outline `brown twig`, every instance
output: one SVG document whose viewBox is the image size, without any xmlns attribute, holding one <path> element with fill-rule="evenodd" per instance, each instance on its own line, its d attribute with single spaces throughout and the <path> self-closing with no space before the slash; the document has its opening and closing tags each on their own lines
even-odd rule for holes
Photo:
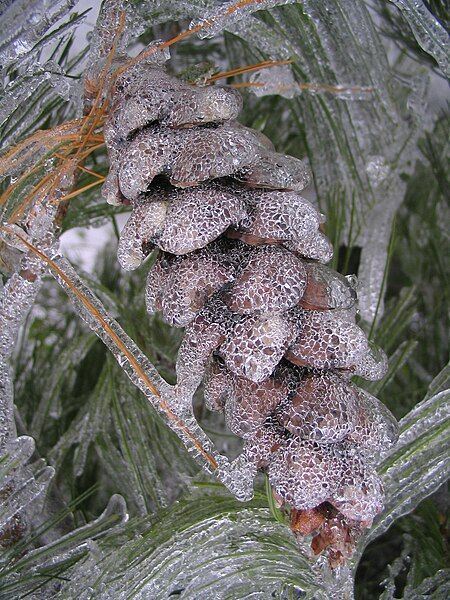
<svg viewBox="0 0 450 600">
<path fill-rule="evenodd" d="M 130 350 L 128 346 L 107 321 L 111 319 L 101 312 L 77 286 L 59 265 L 20 234 L 14 231 L 14 235 L 26 246 L 28 250 L 41 259 L 49 268 L 58 281 L 59 278 L 100 326 L 103 331 L 116 348 L 127 360 L 135 373 L 146 389 L 157 398 L 158 406 L 165 414 L 168 420 L 188 438 L 197 450 L 214 470 L 218 468 L 218 464 L 214 457 L 209 453 L 186 425 L 173 411 L 153 383 L 138 359 Z M 121 332 L 122 337 L 131 341 L 125 333 Z M 3 227 L 3 231 L 12 232 Z"/>
<path fill-rule="evenodd" d="M 300 90 L 316 92 L 327 92 L 335 95 L 345 93 L 347 92 L 356 94 L 361 93 L 366 93 L 368 94 L 373 92 L 374 88 L 370 87 L 356 86 L 347 86 L 333 85 L 321 83 L 308 83 L 296 82 L 291 85 L 277 85 L 275 93 L 280 93 L 288 91 L 291 91 L 296 88 Z M 230 85 L 234 88 L 242 88 L 257 87 L 261 88 L 267 85 L 267 82 L 239 82 Z"/>
<path fill-rule="evenodd" d="M 148 58 L 154 54 L 159 50 L 163 50 L 195 34 L 204 29 L 206 29 L 215 23 L 219 19 L 230 15 L 236 12 L 240 9 L 250 5 L 255 5 L 262 4 L 265 0 L 240 0 L 229 7 L 222 13 L 216 16 L 201 22 L 189 29 L 185 30 L 168 40 L 150 47 L 142 51 L 135 57 L 128 60 L 123 66 L 116 70 L 113 76 L 113 81 L 116 81 L 121 74 L 139 62 Z"/>
<path fill-rule="evenodd" d="M 250 72 L 257 71 L 277 66 L 292 64 L 292 60 L 268 60 L 225 71 L 220 72 L 213 75 L 206 80 L 207 83 L 211 83 L 224 78 L 235 76 Z"/>
</svg>

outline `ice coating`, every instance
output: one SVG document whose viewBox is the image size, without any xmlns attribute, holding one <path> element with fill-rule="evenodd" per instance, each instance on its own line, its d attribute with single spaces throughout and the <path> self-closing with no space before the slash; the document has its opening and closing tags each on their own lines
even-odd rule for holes
<svg viewBox="0 0 450 600">
<path fill-rule="evenodd" d="M 117 251 L 118 260 L 122 268 L 126 270 L 132 270 L 137 268 L 142 263 L 152 246 L 151 239 L 163 230 L 165 220 L 168 207 L 168 202 L 165 200 L 157 200 L 150 202 L 145 200 L 141 200 L 135 203 L 133 212 L 122 230 Z"/>
<path fill-rule="evenodd" d="M 143 127 L 157 123 L 171 127 L 185 126 L 205 122 L 219 122 L 235 118 L 240 111 L 242 100 L 239 93 L 229 88 L 201 88 L 185 84 L 170 76 L 158 64 L 138 63 L 119 77 L 116 83 L 116 92 L 112 102 L 109 119 L 105 126 L 105 135 L 112 168 L 103 189 L 103 194 L 111 204 L 117 196 L 117 168 L 120 161 L 120 156 L 126 154 L 130 136 Z"/>
<path fill-rule="evenodd" d="M 177 380 L 177 386 L 189 391 L 194 392 L 202 380 L 206 364 L 212 353 L 226 339 L 226 335 L 233 324 L 233 318 L 220 296 L 215 295 L 211 300 L 198 314 L 186 330 L 185 336 L 179 350 L 176 364 Z"/>
<path fill-rule="evenodd" d="M 118 80 L 116 86 L 121 93 L 117 95 L 111 110 L 111 119 L 116 139 L 125 140 L 135 131 L 157 121 L 170 127 L 177 127 L 207 123 L 216 123 L 236 119 L 242 107 L 242 96 L 234 89 L 219 86 L 207 87 L 199 87 L 185 83 L 172 77 L 160 68 L 138 63 L 122 75 Z"/>
<path fill-rule="evenodd" d="M 268 150 L 260 149 L 256 161 L 240 170 L 235 176 L 238 180 L 244 181 L 250 187 L 263 188 L 282 189 L 300 191 L 304 189 L 310 182 L 311 178 L 309 168 L 306 162 L 291 156 L 281 154 Z"/>
<path fill-rule="evenodd" d="M 322 216 L 310 203 L 295 192 L 281 191 L 248 192 L 247 196 L 250 207 L 247 218 L 240 223 L 237 231 L 233 231 L 231 235 L 253 245 L 268 244 L 281 244 L 307 258 L 312 258 L 326 262 L 331 259 L 332 249 L 330 244 L 319 230 L 322 220 Z"/>
<path fill-rule="evenodd" d="M 269 71 L 263 72 L 257 72 L 251 75 L 250 80 L 251 84 L 257 84 L 252 87 L 253 93 L 258 97 L 275 94 L 291 99 L 299 92 L 298 84 L 295 79 L 291 67 L 288 65 L 273 66 Z"/>
<path fill-rule="evenodd" d="M 242 98 L 238 91 L 228 87 L 215 86 L 201 88 L 195 87 L 185 91 L 181 96 L 176 106 L 171 110 L 170 114 L 163 122 L 172 127 L 208 123 L 218 123 L 236 119 L 242 108 Z"/>
<path fill-rule="evenodd" d="M 158 240 L 158 246 L 165 251 L 175 254 L 184 254 L 205 246 L 214 240 L 232 225 L 236 225 L 246 217 L 246 208 L 243 198 L 239 195 L 228 190 L 222 186 L 205 185 L 200 188 L 193 190 L 189 189 L 172 192 L 166 219 L 166 225 Z"/>
<path fill-rule="evenodd" d="M 256 238 L 255 242 L 264 243 L 280 243 L 293 240 L 303 240 L 306 244 L 311 240 L 318 230 L 321 221 L 320 214 L 308 201 L 295 192 L 279 191 L 255 191 L 246 193 L 251 207 L 248 218 L 239 225 L 239 232 L 250 234 Z"/>
<path fill-rule="evenodd" d="M 176 362 L 177 381 L 170 406 L 194 427 L 192 397 L 203 380 L 206 408 L 224 413 L 227 429 L 244 440 L 243 452 L 231 465 L 223 456 L 218 461 L 220 477 L 242 499 L 248 499 L 251 482 L 258 469 L 267 472 L 276 502 L 288 504 L 292 511 L 292 531 L 304 535 L 316 531 L 311 545 L 315 553 L 328 548 L 330 563 L 339 564 L 340 557 L 349 556 L 359 534 L 382 507 L 382 488 L 372 465 L 397 440 L 396 420 L 380 402 L 350 382 L 353 373 L 372 380 L 382 378 L 387 366 L 385 354 L 368 341 L 363 330 L 356 325 L 356 292 L 353 283 L 324 264 L 331 260 L 333 247 L 321 229 L 324 218 L 313 205 L 297 193 L 309 182 L 309 170 L 304 161 L 277 153 L 268 138 L 235 122 L 241 103 L 239 95 L 225 88 L 197 87 L 180 82 L 154 67 L 140 67 L 119 81 L 105 135 L 112 166 L 103 191 L 110 201 L 132 204 L 132 213 L 121 234 L 118 255 L 123 268 L 136 268 L 154 247 L 160 250 L 147 276 L 146 303 L 149 314 L 159 311 L 168 324 L 186 329 Z"/>
<path fill-rule="evenodd" d="M 301 509 L 313 508 L 330 498 L 337 490 L 343 474 L 343 464 L 339 457 L 330 446 L 320 445 L 310 441 L 292 438 L 276 452 L 269 464 L 268 469 L 269 480 L 275 491 L 284 501 L 290 503 L 294 508 Z"/>
<path fill-rule="evenodd" d="M 216 358 L 211 358 L 205 371 L 204 382 L 204 399 L 207 409 L 213 411 L 223 412 L 227 398 L 230 396 L 230 387 L 229 382 L 230 372 L 226 367 L 222 361 Z"/>
<path fill-rule="evenodd" d="M 259 468 L 266 468 L 272 460 L 275 454 L 284 444 L 284 440 L 279 431 L 269 424 L 259 428 L 254 431 L 252 436 L 247 439 L 244 445 L 243 452 L 249 462 L 253 463 Z"/>
<path fill-rule="evenodd" d="M 356 299 L 356 292 L 347 279 L 327 266 L 319 263 L 309 262 L 305 262 L 304 266 L 306 270 L 307 280 L 307 284 L 301 299 L 301 305 L 303 309 L 319 310 L 342 309 L 350 309 L 355 305 Z"/>
<path fill-rule="evenodd" d="M 254 432 L 261 427 L 267 418 L 286 397 L 288 393 L 287 388 L 275 378 L 268 378 L 258 384 L 243 377 L 230 375 L 229 379 L 229 388 L 231 392 L 225 403 L 225 413 L 227 425 L 234 434 L 245 439 L 253 437 Z"/>
<path fill-rule="evenodd" d="M 283 312 L 297 304 L 302 296 L 306 285 L 306 273 L 302 260 L 283 248 L 272 246 L 263 246 L 253 250 L 248 260 L 231 287 L 227 301 L 228 307 L 234 312 L 245 314 L 260 312 L 264 313 Z"/>
<path fill-rule="evenodd" d="M 233 278 L 234 271 L 233 267 L 220 250 L 213 247 L 208 247 L 184 256 L 175 257 L 167 254 L 162 256 L 149 272 L 147 283 L 147 306 L 150 312 L 157 310 L 161 311 L 164 319 L 168 324 L 179 327 L 183 327 L 189 324 L 206 303 L 207 299 Z"/>
<path fill-rule="evenodd" d="M 298 383 L 294 396 L 282 412 L 280 419 L 287 430 L 293 434 L 304 439 L 309 439 L 319 443 L 333 443 L 340 442 L 356 429 L 356 419 L 357 395 L 352 386 L 331 372 L 323 372 L 319 373 L 310 373 Z"/>
<path fill-rule="evenodd" d="M 333 492 L 330 502 L 348 519 L 359 521 L 371 521 L 376 514 L 381 511 L 383 504 L 383 494 L 381 482 L 375 470 L 363 460 L 361 456 L 352 448 L 344 447 L 337 449 L 341 456 L 343 467 L 343 472 L 337 490 Z"/>
<path fill-rule="evenodd" d="M 382 354 L 375 356 L 364 333 L 357 325 L 346 320 L 330 311 L 323 312 L 309 311 L 302 311 L 302 325 L 299 335 L 287 352 L 286 357 L 295 364 L 318 369 L 345 369 L 369 379 L 379 379 L 385 374 L 387 366 L 386 357 Z"/>
<path fill-rule="evenodd" d="M 333 248 L 331 243 L 326 236 L 319 231 L 307 249 L 301 240 L 295 240 L 289 241 L 285 243 L 286 248 L 303 256 L 325 263 L 329 262 L 333 255 Z"/>
<path fill-rule="evenodd" d="M 190 25 L 191 29 L 199 28 L 198 35 L 202 38 L 206 38 L 213 37 L 226 28 L 230 28 L 234 24 L 244 19 L 255 11 L 271 8 L 275 6 L 292 3 L 295 0 L 255 0 L 244 3 L 240 3 L 235 0 L 229 0 L 218 7 L 212 8 L 206 12 L 205 16 L 200 20 L 193 20 Z M 238 5 L 239 10 L 235 10 Z"/>
<path fill-rule="evenodd" d="M 237 375 L 241 375 L 255 382 L 260 382 L 269 377 L 284 354 L 291 341 L 295 337 L 296 329 L 289 320 L 280 315 L 275 315 L 267 317 L 261 317 L 254 315 L 240 318 L 228 333 L 226 341 L 222 344 L 218 352 L 225 361 L 227 367 Z"/>
<path fill-rule="evenodd" d="M 388 367 L 388 362 L 387 357 L 383 350 L 375 345 L 370 339 L 367 343 L 368 349 L 362 357 L 361 362 L 358 368 L 357 373 L 366 379 L 371 380 L 380 380 L 386 375 Z"/>
<path fill-rule="evenodd" d="M 369 460 L 376 463 L 382 459 L 384 453 L 397 442 L 399 434 L 398 424 L 395 418 L 386 406 L 375 397 L 370 394 L 366 391 L 355 387 L 357 394 L 357 402 L 355 423 L 355 427 L 348 437 L 348 440 L 357 445 L 360 452 Z"/>
<path fill-rule="evenodd" d="M 230 175 L 254 160 L 255 149 L 259 145 L 257 137 L 249 130 L 233 122 L 228 122 L 216 128 L 193 128 L 178 130 L 152 126 L 138 132 L 128 144 L 119 167 L 119 189 L 125 197 L 132 200 L 141 193 L 147 191 L 149 185 L 157 175 L 167 175 L 170 182 L 177 187 L 189 187 L 207 180 Z"/>
<path fill-rule="evenodd" d="M 180 255 L 202 248 L 217 238 L 232 224 L 236 224 L 246 216 L 245 202 L 239 195 L 226 190 L 223 186 L 206 185 L 194 191 L 189 189 L 184 190 L 158 188 L 145 196 L 140 196 L 133 203 L 133 210 L 120 236 L 118 251 L 118 259 L 123 269 L 130 270 L 136 268 L 141 264 L 153 244 L 170 253 Z"/>
<path fill-rule="evenodd" d="M 160 305 L 159 301 L 160 291 L 164 286 L 167 275 L 167 267 L 162 254 L 159 254 L 148 273 L 146 284 L 145 300 L 147 312 L 151 315 L 155 314 L 159 309 Z"/>
</svg>

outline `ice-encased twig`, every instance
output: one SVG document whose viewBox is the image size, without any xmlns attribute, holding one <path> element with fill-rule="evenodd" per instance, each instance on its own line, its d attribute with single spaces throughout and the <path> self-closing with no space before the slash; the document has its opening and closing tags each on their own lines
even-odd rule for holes
<svg viewBox="0 0 450 600">
<path fill-rule="evenodd" d="M 6 443 L 9 439 L 13 439 L 17 434 L 14 421 L 14 401 L 11 368 L 8 361 L 4 356 L 0 355 L 0 449 L 3 448 Z"/>
<path fill-rule="evenodd" d="M 107 505 L 101 514 L 97 518 L 67 534 L 48 544 L 43 548 L 38 548 L 27 553 L 26 560 L 28 567 L 36 567 L 40 570 L 62 563 L 69 558 L 73 559 L 75 556 L 80 555 L 90 548 L 88 546 L 92 540 L 96 540 L 111 532 L 112 527 L 119 525 L 128 521 L 129 516 L 127 512 L 126 504 L 122 496 L 118 494 L 113 494 L 109 500 Z M 58 549 L 56 557 L 52 551 L 56 546 Z"/>
<path fill-rule="evenodd" d="M 246 18 L 254 12 L 259 10 L 263 10 L 286 4 L 294 3 L 297 0 L 230 0 L 227 2 L 221 3 L 219 7 L 215 7 L 206 12 L 202 19 L 197 21 L 195 20 L 191 22 L 190 29 L 194 30 L 199 29 L 198 34 L 200 38 L 208 38 L 216 35 L 229 26 Z"/>
<path fill-rule="evenodd" d="M 2 506 L 2 520 L 0 524 L 0 535 L 11 536 L 15 539 L 19 539 L 27 529 L 34 516 L 40 512 L 49 485 L 54 475 L 54 469 L 42 465 L 33 472 L 32 467 L 25 466 L 25 462 L 31 457 L 34 449 L 34 442 L 32 438 L 24 437 L 16 438 L 17 434 L 14 416 L 14 396 L 12 380 L 13 376 L 10 361 L 21 326 L 34 302 L 42 284 L 42 274 L 44 267 L 32 253 L 26 253 L 21 260 L 18 271 L 13 274 L 2 289 L 0 296 L 0 460 L 4 460 L 18 446 L 20 456 L 25 458 L 14 470 L 13 476 L 8 480 L 3 480 L 0 484 L 1 493 L 4 499 Z M 49 223 L 53 223 L 56 207 L 48 205 L 44 202 L 43 206 L 33 212 L 34 221 L 29 223 L 30 230 L 37 239 L 50 241 L 53 237 L 49 232 Z"/>
<path fill-rule="evenodd" d="M 125 19 L 128 11 L 125 10 L 126 0 L 107 0 L 102 3 L 95 27 L 92 33 L 90 41 L 90 49 L 84 74 L 85 104 L 90 102 L 97 93 L 106 93 L 107 89 L 105 81 L 109 71 L 108 63 L 127 43 L 129 33 L 125 25 Z"/>
<path fill-rule="evenodd" d="M 39 588 L 39 598 L 52 597 L 61 589 L 62 574 L 68 571 L 79 560 L 87 556 L 86 561 L 92 561 L 95 565 L 94 555 L 97 560 L 104 558 L 97 541 L 120 527 L 128 520 L 128 516 L 124 499 L 120 495 L 114 494 L 110 499 L 106 507 L 99 517 L 43 546 L 33 549 L 21 556 L 10 555 L 6 552 L 1 555 L 0 562 L 2 569 L 2 590 L 0 594 L 1 598 L 15 598 L 27 596 Z M 93 578 L 98 574 L 95 569 L 90 569 L 90 573 Z"/>
<path fill-rule="evenodd" d="M 42 276 L 45 266 L 12 232 L 23 231 L 19 226 L 2 227 L 1 234 L 3 242 L 24 252 L 22 259 L 0 293 L 0 373 L 4 378 L 0 387 L 0 407 L 1 411 L 0 424 L 0 451 L 8 452 L 8 444 L 15 443 L 17 433 L 14 418 L 14 399 L 10 361 L 21 326 L 35 301 L 42 284 Z M 35 517 L 42 509 L 48 486 L 54 474 L 54 469 L 41 464 L 34 474 L 28 466 L 20 465 L 11 483 L 1 486 L 2 494 L 9 494 L 10 501 L 4 504 L 8 521 L 14 520 L 20 523 L 20 529 L 13 533 L 17 538 L 21 537 Z M 61 198 L 73 184 L 73 174 L 76 164 L 70 165 L 55 180 L 55 188 L 50 195 L 43 196 L 31 209 L 25 221 L 30 239 L 46 248 L 52 247 L 54 241 L 57 219 L 64 209 L 65 203 L 57 204 L 52 200 Z M 28 438 L 34 448 L 33 438 Z M 6 525 L 6 535 L 8 535 L 8 525 Z M 38 492 L 32 491 L 38 488 Z"/>
<path fill-rule="evenodd" d="M 291 67 L 287 65 L 275 66 L 267 71 L 259 71 L 251 76 L 248 84 L 243 83 L 242 87 L 249 86 L 252 92 L 258 97 L 269 95 L 279 95 L 289 99 L 306 92 L 310 94 L 331 94 L 340 99 L 352 101 L 368 100 L 373 92 L 373 88 L 366 86 L 357 86 L 342 84 L 330 85 L 325 83 L 299 82 L 295 80 Z"/>
<path fill-rule="evenodd" d="M 252 497 L 253 479 L 256 473 L 254 465 L 248 464 L 242 455 L 232 462 L 215 450 L 213 444 L 196 422 L 192 409 L 188 412 L 185 408 L 190 402 L 182 401 L 176 394 L 173 387 L 165 382 L 148 359 L 114 319 L 110 317 L 101 302 L 80 278 L 67 260 L 57 255 L 52 258 L 19 235 L 22 242 L 47 266 L 54 277 L 68 295 L 81 317 L 110 350 L 123 370 L 134 384 L 139 388 L 151 404 L 163 417 L 168 426 L 180 437 L 186 447 L 199 461 L 208 472 L 213 472 L 226 487 L 241 500 L 246 500 Z"/>
</svg>

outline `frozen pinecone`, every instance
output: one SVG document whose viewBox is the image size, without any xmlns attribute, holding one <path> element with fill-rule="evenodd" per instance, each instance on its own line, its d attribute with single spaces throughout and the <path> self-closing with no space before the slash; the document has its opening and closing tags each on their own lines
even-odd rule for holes
<svg viewBox="0 0 450 600">
<path fill-rule="evenodd" d="M 148 275 L 146 297 L 148 313 L 160 312 L 167 324 L 187 328 L 177 359 L 177 390 L 181 397 L 192 396 L 203 381 L 206 406 L 211 410 L 223 411 L 230 431 L 244 439 L 245 459 L 267 473 L 277 502 L 291 506 L 292 528 L 297 535 L 313 534 L 312 549 L 317 553 L 328 547 L 330 562 L 336 565 L 349 555 L 357 535 L 382 508 L 383 492 L 374 467 L 378 457 L 397 441 L 397 423 L 385 406 L 349 381 L 354 374 L 374 381 L 385 375 L 387 363 L 384 353 L 371 345 L 355 321 L 356 292 L 348 280 L 325 265 L 332 257 L 332 246 L 320 229 L 324 217 L 299 192 L 310 182 L 308 167 L 303 161 L 276 153 L 269 139 L 235 121 L 243 103 L 238 93 L 230 88 L 187 85 L 168 75 L 161 67 L 138 64 L 118 79 L 105 132 L 111 167 L 102 192 L 108 202 L 132 204 L 132 213 L 121 234 L 117 256 L 123 269 L 136 269 L 156 247 L 159 253 Z"/>
</svg>

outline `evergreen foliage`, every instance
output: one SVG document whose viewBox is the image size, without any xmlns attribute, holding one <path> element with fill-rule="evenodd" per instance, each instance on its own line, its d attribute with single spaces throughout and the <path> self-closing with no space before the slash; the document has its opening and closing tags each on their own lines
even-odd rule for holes
<svg viewBox="0 0 450 600">
<path fill-rule="evenodd" d="M 224 22 L 222 30 L 212 38 L 189 37 L 171 47 L 170 71 L 189 79 L 266 60 L 290 59 L 297 87 L 294 96 L 256 95 L 244 86 L 244 109 L 241 121 L 269 136 L 278 150 L 311 161 L 318 204 L 327 217 L 326 233 L 334 246 L 333 268 L 361 279 L 360 325 L 389 356 L 389 372 L 381 382 L 357 383 L 380 398 L 401 422 L 401 440 L 379 467 L 387 495 L 386 507 L 361 542 L 353 564 L 332 576 L 291 537 L 285 513 L 277 508 L 262 476 L 252 501 L 239 503 L 211 476 L 203 472 L 181 442 L 80 315 L 79 306 L 69 301 L 66 290 L 47 270 L 32 310 L 18 307 L 17 320 L 24 319 L 11 357 L 15 424 L 5 435 L 6 409 L 0 423 L 4 437 L 0 455 L 0 598 L 229 598 L 351 598 L 353 584 L 356 599 L 426 598 L 441 599 L 449 596 L 448 544 L 449 402 L 448 330 L 449 256 L 448 222 L 450 117 L 447 109 L 429 107 L 427 96 L 448 73 L 442 41 L 450 20 L 444 2 L 307 0 L 257 11 L 243 20 Z M 76 12 L 75 0 L 18 0 L 4 3 L 0 43 L 0 213 L 2 223 L 22 223 L 23 204 L 36 186 L 74 144 L 69 128 L 63 137 L 32 138 L 29 157 L 18 145 L 39 130 L 48 130 L 81 116 L 83 77 L 101 67 L 95 34 L 91 39 L 91 54 L 79 26 L 94 21 L 93 12 Z M 98 190 L 109 168 L 98 122 L 73 190 L 62 195 L 68 206 L 59 233 L 108 225 L 109 239 L 88 274 L 74 263 L 76 273 L 168 383 L 175 381 L 174 366 L 181 334 L 144 310 L 144 283 L 152 258 L 133 274 L 120 271 L 116 258 L 117 234 L 126 208 L 106 205 Z M 126 2 L 128 37 L 119 48 L 134 54 L 155 40 L 169 39 L 221 2 Z M 195 417 L 220 450 L 232 457 L 238 452 L 238 440 L 226 430 L 222 416 L 207 412 L 198 401 Z M 7 244 L 12 235 L 3 228 L 0 240 L 1 294 L 5 293 L 22 256 Z M 1 366 L 1 398 L 9 395 L 9 368 Z M 226 79 L 228 83 L 249 82 L 246 74 Z M 257 74 L 261 82 L 269 81 L 271 68 Z M 370 88 L 363 95 L 349 87 Z M 411 4 L 422 6 L 411 14 Z"/>
</svg>

